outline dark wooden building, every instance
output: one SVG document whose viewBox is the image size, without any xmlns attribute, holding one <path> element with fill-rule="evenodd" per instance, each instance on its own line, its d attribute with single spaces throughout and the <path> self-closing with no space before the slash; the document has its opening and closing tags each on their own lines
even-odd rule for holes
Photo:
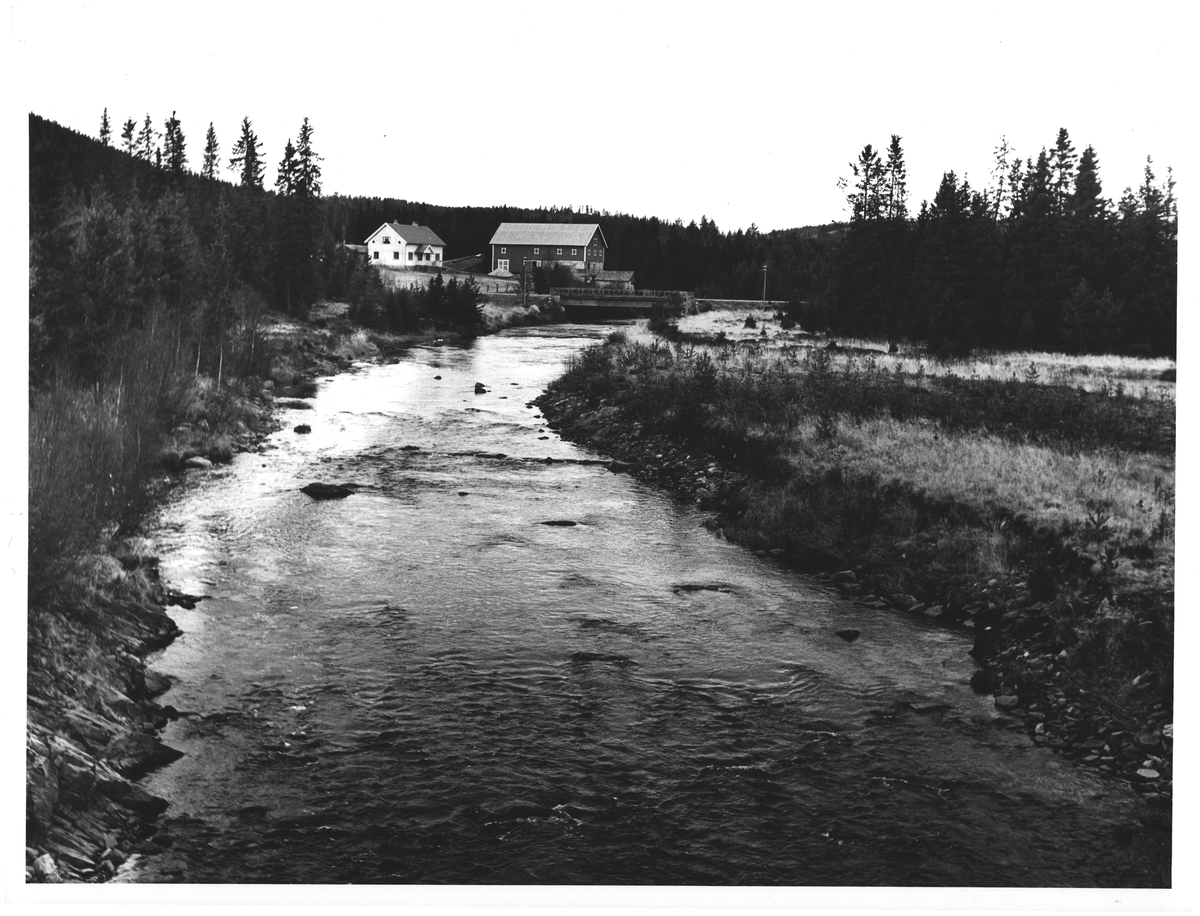
<svg viewBox="0 0 1200 916">
<path fill-rule="evenodd" d="M 594 272 L 603 270 L 607 244 L 598 224 L 522 223 L 501 223 L 490 242 L 491 254 L 490 270 L 505 269 L 515 274 L 520 273 L 527 260 L 530 268 L 559 264 L 579 271 Z"/>
</svg>

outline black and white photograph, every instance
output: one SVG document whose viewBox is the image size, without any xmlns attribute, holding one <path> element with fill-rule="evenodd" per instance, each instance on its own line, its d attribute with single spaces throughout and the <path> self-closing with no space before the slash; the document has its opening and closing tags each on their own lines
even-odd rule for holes
<svg viewBox="0 0 1200 916">
<path fill-rule="evenodd" d="M 1169 912 L 1194 906 L 1193 779 L 1176 778 L 1176 704 L 1186 752 L 1193 623 L 1176 642 L 1177 459 L 1180 345 L 1180 213 L 1192 200 L 1195 29 L 1185 4 L 616 3 L 587 4 L 22 4 L 8 8 L 9 268 L 8 422 L 28 435 L 10 458 L 5 563 L 14 609 L 6 694 L 13 808 L 24 761 L 24 836 L 7 844 L 5 901 L 33 910 L 42 905 L 242 905 L 488 909 Z"/>
</svg>

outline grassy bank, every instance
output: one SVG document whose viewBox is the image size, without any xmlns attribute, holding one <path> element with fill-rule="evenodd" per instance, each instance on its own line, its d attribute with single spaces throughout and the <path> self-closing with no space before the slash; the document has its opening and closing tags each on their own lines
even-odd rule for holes
<svg viewBox="0 0 1200 916">
<path fill-rule="evenodd" d="M 632 342 L 621 332 L 581 354 L 539 403 L 565 437 L 586 441 L 624 461 L 633 473 L 662 484 L 712 512 L 712 524 L 733 541 L 834 581 L 838 587 L 889 612 L 916 613 L 944 625 L 973 629 L 980 668 L 972 682 L 1043 745 L 1132 781 L 1155 805 L 1169 805 L 1172 737 L 1174 596 L 1174 400 L 1048 384 L 1040 378 L 912 371 L 860 351 L 785 338 L 759 324 L 752 343 Z"/>
<path fill-rule="evenodd" d="M 263 437 L 277 427 L 272 408 L 276 399 L 304 399 L 316 393 L 315 377 L 347 369 L 358 345 L 354 335 L 313 327 L 278 317 L 257 329 L 256 361 L 225 361 L 226 374 L 216 377 L 196 372 L 196 356 L 148 337 L 124 355 L 123 364 L 135 370 L 86 386 L 64 376 L 31 392 L 27 644 L 26 869 L 31 881 L 96 881 L 110 878 L 131 853 L 153 851 L 158 843 L 156 817 L 166 804 L 137 788 L 138 776 L 179 756 L 156 739 L 156 732 L 175 712 L 155 699 L 171 685 L 145 667 L 146 655 L 169 644 L 179 632 L 168 613 L 173 605 L 189 605 L 197 598 L 172 593 L 158 575 L 158 559 L 143 527 L 164 491 L 231 461 L 238 452 L 260 449 Z M 231 376 L 233 366 L 252 371 Z"/>
</svg>

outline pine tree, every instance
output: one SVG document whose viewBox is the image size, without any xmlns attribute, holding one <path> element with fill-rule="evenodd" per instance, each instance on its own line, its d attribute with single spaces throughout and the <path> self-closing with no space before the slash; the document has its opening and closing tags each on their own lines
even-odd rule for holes
<svg viewBox="0 0 1200 916">
<path fill-rule="evenodd" d="M 242 133 L 233 148 L 228 169 L 238 174 L 241 185 L 252 187 L 261 188 L 264 168 L 261 158 L 261 143 L 253 131 L 249 117 L 244 117 L 242 124 Z"/>
<path fill-rule="evenodd" d="M 133 153 L 134 132 L 136 128 L 136 121 L 131 118 L 124 122 L 121 137 L 124 142 L 124 148 L 125 152 L 132 155 Z"/>
<path fill-rule="evenodd" d="M 164 155 L 166 162 L 166 168 L 174 180 L 178 181 L 183 175 L 186 167 L 186 144 L 180 123 L 174 110 L 171 116 L 165 123 L 164 144 Z"/>
<path fill-rule="evenodd" d="M 141 131 L 138 134 L 135 147 L 135 156 L 147 162 L 153 162 L 155 149 L 154 140 L 155 134 L 150 116 L 147 112 Z"/>
<path fill-rule="evenodd" d="M 216 135 L 211 121 L 207 132 L 201 176 L 212 179 L 216 177 L 216 172 L 219 155 L 219 150 Z"/>
<path fill-rule="evenodd" d="M 99 135 L 100 142 L 106 147 L 110 145 L 111 131 L 111 126 L 106 106 L 103 111 Z"/>
<path fill-rule="evenodd" d="M 846 179 L 839 179 L 838 186 L 844 190 L 848 188 L 847 201 L 850 206 L 852 221 L 870 221 L 878 218 L 882 215 L 883 207 L 881 196 L 881 187 L 884 169 L 877 152 L 868 143 L 861 152 L 857 161 L 849 164 L 853 177 L 853 184 Z"/>
</svg>

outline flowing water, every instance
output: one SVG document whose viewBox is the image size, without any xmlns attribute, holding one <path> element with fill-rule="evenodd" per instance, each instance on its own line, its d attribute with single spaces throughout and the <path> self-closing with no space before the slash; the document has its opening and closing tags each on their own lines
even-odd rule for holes
<svg viewBox="0 0 1200 916">
<path fill-rule="evenodd" d="M 123 880 L 213 882 L 798 884 L 803 885 L 1141 885 L 1167 882 L 1165 841 L 1138 828 L 1139 802 L 1127 788 L 1080 770 L 996 722 L 991 700 L 971 693 L 967 639 L 902 615 L 871 610 L 713 536 L 696 512 L 594 461 L 599 456 L 556 437 L 529 403 L 600 328 L 513 330 L 461 347 L 418 348 L 396 364 L 366 366 L 322 381 L 312 411 L 288 411 L 266 454 L 248 454 L 190 487 L 165 509 L 157 537 L 165 579 L 178 590 L 209 596 L 192 610 L 171 609 L 184 634 L 152 663 L 178 682 L 162 699 L 182 712 L 163 737 L 187 756 L 146 778 L 146 788 L 169 799 L 163 852 L 130 861 Z M 362 489 L 342 501 L 315 502 L 297 489 L 310 481 L 356 483 Z M 862 630 L 851 644 L 834 634 L 844 626 Z"/>
</svg>

